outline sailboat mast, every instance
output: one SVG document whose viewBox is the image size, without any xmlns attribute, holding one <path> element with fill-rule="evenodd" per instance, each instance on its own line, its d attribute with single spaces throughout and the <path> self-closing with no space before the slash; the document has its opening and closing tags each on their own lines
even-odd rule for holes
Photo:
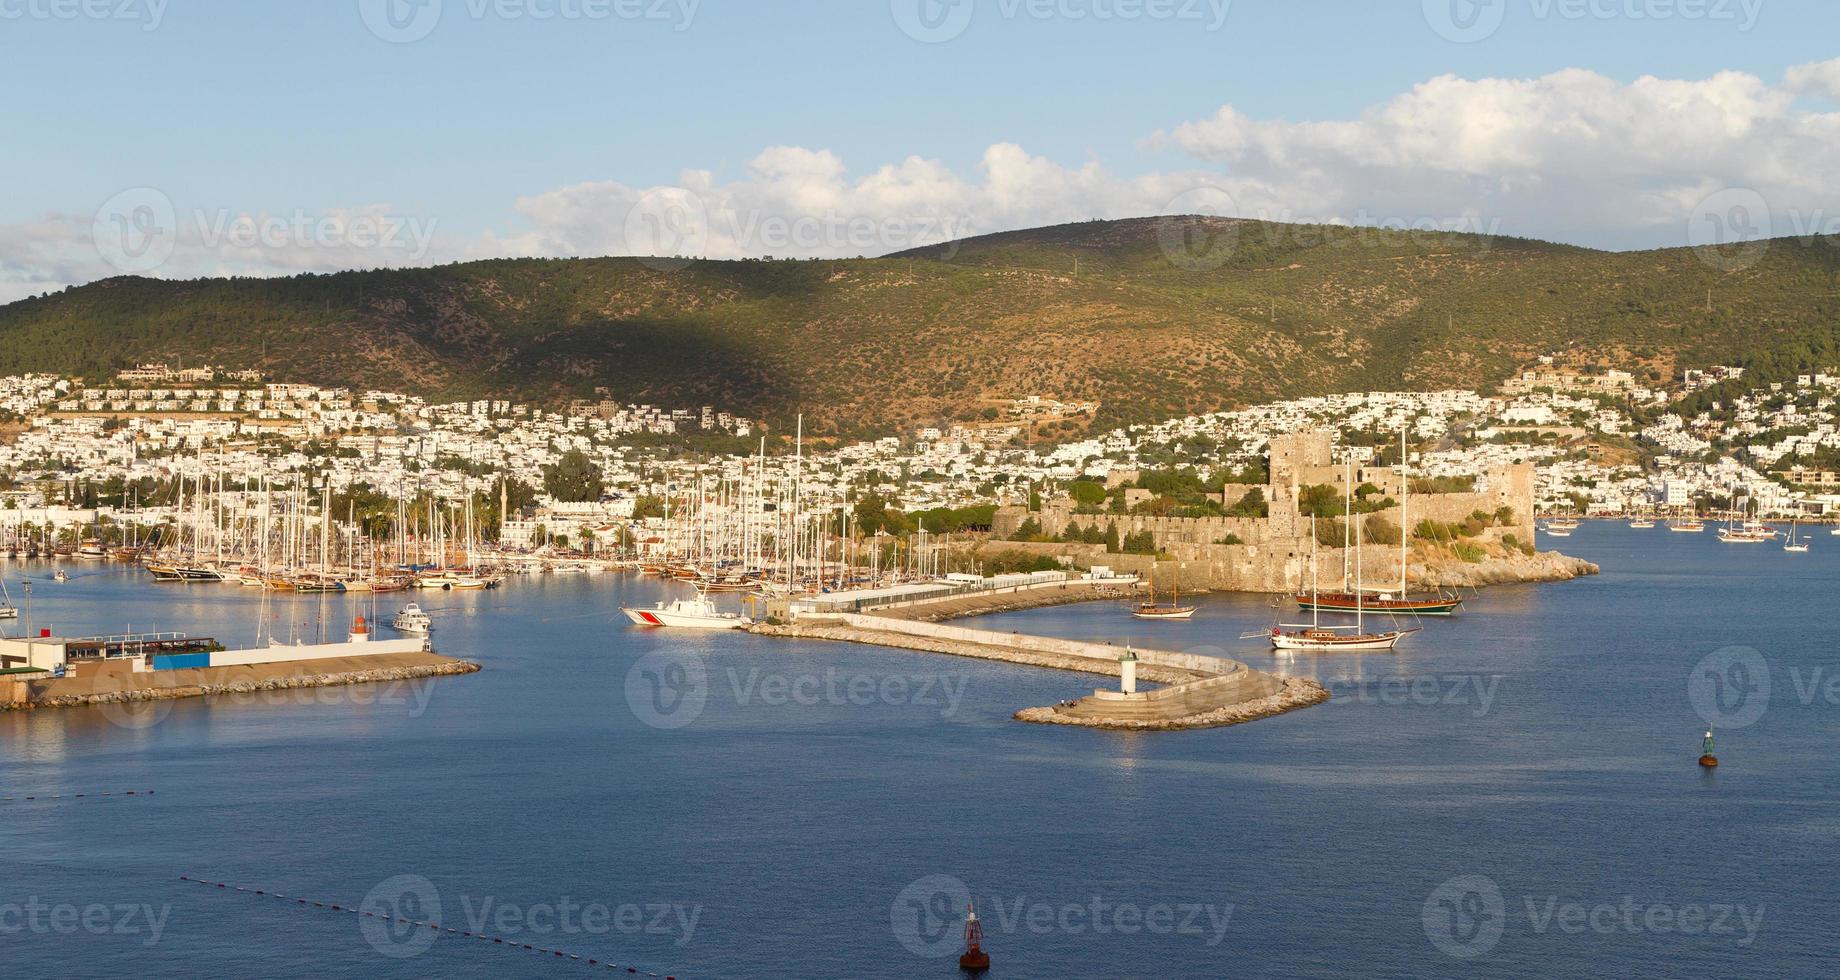
<svg viewBox="0 0 1840 980">
<path fill-rule="evenodd" d="M 1410 479 L 1407 458 L 1407 431 L 1402 423 L 1401 434 L 1401 512 L 1400 589 L 1399 596 L 1402 601 L 1407 597 L 1407 538 L 1408 517 L 1406 511 Z"/>
</svg>

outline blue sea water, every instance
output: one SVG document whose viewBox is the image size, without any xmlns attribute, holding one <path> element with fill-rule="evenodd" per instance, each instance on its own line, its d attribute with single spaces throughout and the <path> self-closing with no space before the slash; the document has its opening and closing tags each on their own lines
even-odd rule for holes
<svg viewBox="0 0 1840 980">
<path fill-rule="evenodd" d="M 7 976 L 537 977 L 648 972 L 679 977 L 957 977 L 960 901 L 976 901 L 996 977 L 1832 977 L 1840 858 L 1840 785 L 1833 766 L 1840 723 L 1840 651 L 1831 614 L 1840 591 L 1840 538 L 1818 537 L 1811 555 L 1592 522 L 1559 546 L 1603 565 L 1604 575 L 1567 583 L 1489 589 L 1388 655 L 1281 658 L 1238 636 L 1273 619 L 1261 597 L 1210 596 L 1189 624 L 1139 622 L 1107 603 L 986 616 L 968 625 L 1178 649 L 1217 648 L 1265 669 L 1319 677 L 1336 696 L 1323 706 L 1224 730 L 1134 734 L 1018 724 L 1013 711 L 1083 694 L 1098 678 L 854 645 L 636 631 L 614 620 L 618 604 L 662 599 L 672 587 L 626 575 L 529 577 L 487 594 L 415 596 L 435 612 L 439 650 L 484 664 L 477 675 L 261 697 L 194 699 L 147 710 L 83 709 L 0 714 L 0 821 L 0 948 Z M 262 597 L 227 585 L 156 586 L 126 570 L 86 566 L 65 586 L 45 581 L 46 565 L 2 567 L 17 602 L 22 574 L 34 575 L 33 621 L 65 635 L 180 628 L 250 645 L 262 619 Z M 388 616 L 405 598 L 271 601 L 275 633 L 339 630 L 359 610 Z M 296 895 L 516 941 L 509 945 L 296 904 Z M 1720 723 L 1717 771 L 1695 765 L 1707 716 Z M 287 895 L 287 900 L 182 881 L 181 875 Z"/>
</svg>

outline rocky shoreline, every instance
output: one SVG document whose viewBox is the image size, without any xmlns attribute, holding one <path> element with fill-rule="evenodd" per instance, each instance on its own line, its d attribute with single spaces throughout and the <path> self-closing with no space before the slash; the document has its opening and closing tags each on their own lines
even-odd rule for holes
<svg viewBox="0 0 1840 980">
<path fill-rule="evenodd" d="M 1323 685 L 1312 678 L 1285 678 L 1283 690 L 1269 696 L 1219 708 L 1212 711 L 1171 720 L 1146 720 L 1072 716 L 1052 707 L 1025 708 L 1015 713 L 1014 720 L 1040 724 L 1070 725 L 1113 730 L 1165 731 L 1222 727 L 1264 719 L 1325 702 L 1332 696 Z"/>
<path fill-rule="evenodd" d="M 1558 582 L 1601 573 L 1597 564 L 1549 550 L 1529 556 L 1492 557 L 1476 564 L 1455 560 L 1427 564 L 1415 563 L 1410 570 L 1411 577 L 1429 586 L 1466 588 L 1506 584 Z"/>
<path fill-rule="evenodd" d="M 304 674 L 272 677 L 260 680 L 241 680 L 222 683 L 190 684 L 170 687 L 141 686 L 88 694 L 54 696 L 18 704 L 4 706 L 1 710 L 26 710 L 163 701 L 183 698 L 331 687 L 399 681 L 439 676 L 451 676 L 475 673 L 482 669 L 481 664 L 460 660 L 450 660 L 442 663 L 400 666 L 319 674 Z"/>
</svg>

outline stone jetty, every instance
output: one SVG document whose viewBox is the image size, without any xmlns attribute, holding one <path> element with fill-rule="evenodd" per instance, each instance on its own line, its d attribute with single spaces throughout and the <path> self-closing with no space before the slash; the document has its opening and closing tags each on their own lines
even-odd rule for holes
<svg viewBox="0 0 1840 980">
<path fill-rule="evenodd" d="M 233 695 L 407 681 L 421 678 L 469 674 L 481 670 L 480 664 L 425 652 L 417 653 L 373 655 L 245 666 L 134 673 L 123 664 L 90 664 L 76 677 L 12 681 L 12 691 L 0 692 L 0 710 L 126 705 L 214 695 Z"/>
<path fill-rule="evenodd" d="M 1130 730 L 1167 730 L 1231 725 L 1279 714 L 1325 701 L 1330 694 L 1313 680 L 1278 677 L 1229 659 L 1195 654 L 1133 649 L 1135 678 L 1168 686 L 1146 691 L 1094 690 L 1091 695 L 1049 707 L 1023 709 L 1015 714 L 1017 720 Z M 1122 676 L 1125 647 L 1021 634 L 974 630 L 915 620 L 856 614 L 804 615 L 791 624 L 758 624 L 751 628 L 760 634 L 853 642 L 1108 676 Z"/>
</svg>

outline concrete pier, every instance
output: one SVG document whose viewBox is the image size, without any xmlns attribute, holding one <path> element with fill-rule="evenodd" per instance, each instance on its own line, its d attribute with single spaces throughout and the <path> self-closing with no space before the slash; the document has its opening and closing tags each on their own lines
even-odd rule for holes
<svg viewBox="0 0 1840 980">
<path fill-rule="evenodd" d="M 1120 729 L 1165 730 L 1230 725 L 1282 713 L 1326 700 L 1329 693 L 1313 680 L 1282 678 L 1225 658 L 1154 650 L 1134 650 L 1136 679 L 1169 686 L 1128 694 L 1115 690 L 1094 690 L 1091 695 L 1061 705 L 1020 710 L 1015 717 L 1023 721 Z M 921 621 L 855 614 L 801 616 L 794 624 L 752 626 L 761 634 L 837 640 L 1110 676 L 1121 676 L 1123 647 L 1020 634 L 982 631 Z"/>
<path fill-rule="evenodd" d="M 472 673 L 481 669 L 479 664 L 426 652 L 408 652 L 247 665 L 136 673 L 126 661 L 84 664 L 78 676 L 10 681 L 10 690 L 0 691 L 0 710 L 21 710 L 162 701 L 180 698 L 365 684 Z"/>
</svg>

